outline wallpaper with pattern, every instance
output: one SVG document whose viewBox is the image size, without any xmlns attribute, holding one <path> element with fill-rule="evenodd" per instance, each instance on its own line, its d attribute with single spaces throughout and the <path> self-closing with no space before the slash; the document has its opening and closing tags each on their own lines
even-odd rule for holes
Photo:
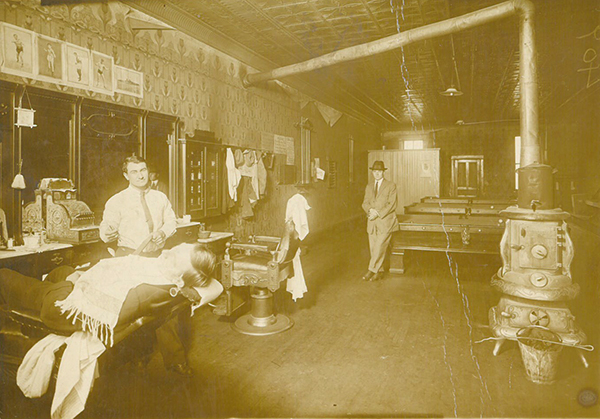
<svg viewBox="0 0 600 419">
<path fill-rule="evenodd" d="M 134 12 L 127 6 L 117 2 L 42 7 L 39 0 L 0 1 L 0 20 L 35 32 L 111 56 L 115 64 L 144 73 L 144 98 L 139 98 L 117 93 L 111 96 L 52 83 L 0 73 L 0 78 L 5 80 L 122 105 L 181 117 L 186 135 L 193 136 L 196 129 L 211 131 L 225 144 L 241 147 L 260 148 L 261 134 L 267 133 L 293 137 L 296 141 L 296 165 L 300 165 L 299 130 L 295 125 L 300 121 L 302 113 L 301 104 L 311 100 L 299 92 L 278 83 L 269 83 L 268 87 L 244 89 L 240 75 L 253 70 L 225 54 L 178 31 L 132 30 L 127 16 Z M 269 171 L 270 177 L 267 197 L 259 202 L 254 219 L 242 220 L 234 207 L 226 221 L 220 221 L 217 225 L 240 234 L 278 234 L 282 230 L 286 201 L 297 191 L 293 186 L 276 184 L 274 173 Z M 318 153 L 321 148 L 333 147 L 334 141 L 340 141 L 339 148 L 344 151 L 338 160 L 348 159 L 347 140 L 353 132 L 359 132 L 356 144 L 364 149 L 363 158 L 359 153 L 355 154 L 355 172 L 366 171 L 366 150 L 379 143 L 379 133 L 374 129 L 345 116 L 332 127 L 320 122 L 313 136 L 313 157 L 319 157 L 324 161 L 326 156 Z M 326 205 L 319 205 L 320 211 L 311 213 L 316 231 L 361 214 L 360 203 L 354 202 L 357 191 L 343 186 L 350 184 L 346 175 L 337 190 L 326 192 L 323 185 L 315 185 L 316 196 L 325 201 Z M 315 111 L 311 117 L 318 120 L 321 115 Z M 338 173 L 342 173 L 342 166 L 338 163 Z"/>
</svg>

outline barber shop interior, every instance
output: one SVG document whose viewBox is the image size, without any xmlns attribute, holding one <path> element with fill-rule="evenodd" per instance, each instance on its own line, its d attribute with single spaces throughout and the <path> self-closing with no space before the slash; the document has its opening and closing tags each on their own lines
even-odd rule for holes
<svg viewBox="0 0 600 419">
<path fill-rule="evenodd" d="M 595 0 L 177 0 L 4 0 L 0 10 L 0 418 L 245 418 L 600 417 L 600 303 L 600 3 Z"/>
</svg>

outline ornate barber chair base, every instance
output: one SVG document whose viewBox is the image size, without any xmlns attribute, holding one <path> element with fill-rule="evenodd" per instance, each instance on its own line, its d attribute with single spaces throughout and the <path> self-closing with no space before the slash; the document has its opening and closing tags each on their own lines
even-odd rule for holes
<svg viewBox="0 0 600 419">
<path fill-rule="evenodd" d="M 241 316 L 232 324 L 232 328 L 242 334 L 258 336 L 276 334 L 282 332 L 291 328 L 294 324 L 293 320 L 287 316 L 281 313 L 275 314 L 273 306 L 273 294 L 270 290 L 262 288 L 255 288 L 251 293 L 251 302 L 252 300 L 251 312 Z"/>
<path fill-rule="evenodd" d="M 232 287 L 250 287 L 251 308 L 250 312 L 240 317 L 232 326 L 234 330 L 247 335 L 262 336 L 276 334 L 289 329 L 295 324 L 290 318 L 283 314 L 275 314 L 272 294 L 279 289 L 281 282 L 293 275 L 293 266 L 292 261 L 298 249 L 299 240 L 292 221 L 287 221 L 283 238 L 263 236 L 255 236 L 252 243 L 228 243 L 222 266 L 221 281 L 228 294 Z M 232 315 L 232 309 L 229 304 L 226 315 Z M 232 250 L 238 251 L 238 254 L 231 255 Z"/>
</svg>

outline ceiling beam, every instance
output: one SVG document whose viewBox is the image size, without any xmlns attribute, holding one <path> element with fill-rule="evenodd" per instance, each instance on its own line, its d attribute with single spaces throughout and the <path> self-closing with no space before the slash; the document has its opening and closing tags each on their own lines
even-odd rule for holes
<svg viewBox="0 0 600 419">
<path fill-rule="evenodd" d="M 261 73 L 248 74 L 244 78 L 244 85 L 250 86 L 260 82 L 304 73 L 318 69 L 371 56 L 396 49 L 412 43 L 458 32 L 518 14 L 520 18 L 520 47 L 521 127 L 521 162 L 523 166 L 541 162 L 539 138 L 539 105 L 537 71 L 537 54 L 534 37 L 533 3 L 529 0 L 511 0 L 463 15 L 427 25 L 374 41 L 342 49 L 310 60 Z"/>
</svg>

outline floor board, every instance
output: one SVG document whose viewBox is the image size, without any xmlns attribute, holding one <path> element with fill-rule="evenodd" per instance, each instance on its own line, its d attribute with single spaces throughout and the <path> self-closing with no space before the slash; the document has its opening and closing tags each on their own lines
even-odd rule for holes
<svg viewBox="0 0 600 419">
<path fill-rule="evenodd" d="M 599 361 L 596 352 L 589 354 L 590 368 L 584 369 L 573 350 L 568 348 L 561 352 L 558 381 L 550 386 L 537 385 L 528 381 L 516 342 L 508 342 L 497 357 L 492 356 L 493 342 L 473 343 L 488 336 L 487 311 L 500 297 L 490 289 L 489 281 L 501 262 L 497 256 L 456 255 L 448 258 L 443 253 L 407 252 L 407 274 L 400 276 L 387 276 L 381 282 L 368 283 L 361 280 L 368 261 L 367 236 L 362 230 L 343 232 L 314 245 L 303 258 L 309 293 L 294 304 L 289 294 L 281 289 L 276 302 L 279 310 L 292 316 L 296 325 L 286 333 L 265 337 L 244 336 L 230 329 L 231 320 L 215 317 L 208 309 L 196 314 L 193 320 L 194 330 L 189 359 L 196 373 L 194 380 L 186 381 L 165 373 L 160 356 L 156 353 L 145 373 L 129 367 L 100 379 L 94 403 L 81 416 L 91 418 L 136 417 L 502 417 L 599 417 L 598 406 L 586 408 L 577 403 L 578 393 L 585 388 L 599 389 Z M 578 319 L 594 343 L 598 336 L 597 307 L 584 298 L 577 301 Z M 24 401 L 13 395 L 3 406 L 5 417 L 30 417 Z"/>
</svg>

